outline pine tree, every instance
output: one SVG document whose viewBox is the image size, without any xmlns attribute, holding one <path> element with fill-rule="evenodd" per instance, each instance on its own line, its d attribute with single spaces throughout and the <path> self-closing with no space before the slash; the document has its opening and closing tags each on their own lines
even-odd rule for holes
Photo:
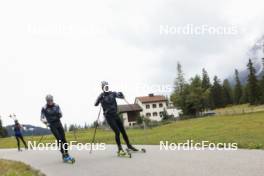
<svg viewBox="0 0 264 176">
<path fill-rule="evenodd" d="M 3 127 L 3 125 L 1 117 L 0 118 L 0 137 L 7 137 L 8 135 L 7 131 L 5 127 Z"/>
<path fill-rule="evenodd" d="M 219 77 L 215 76 L 214 79 L 213 85 L 211 89 L 211 96 L 213 103 L 213 108 L 217 108 L 222 107 L 224 106 L 223 97 L 223 91 L 222 87 L 221 82 L 218 78 Z"/>
<path fill-rule="evenodd" d="M 202 112 L 204 108 L 203 106 L 203 102 L 205 98 L 204 95 L 204 91 L 202 87 L 202 82 L 199 76 L 197 74 L 195 77 L 191 79 L 190 90 L 190 94 L 188 96 L 188 106 L 190 110 L 191 108 L 190 114 L 197 116 L 198 115 Z"/>
<path fill-rule="evenodd" d="M 260 103 L 263 104 L 264 104 L 264 75 L 262 72 L 263 75 L 260 81 L 260 86 L 259 84 L 260 92 Z M 264 67 L 264 58 L 262 58 L 262 59 L 263 69 Z M 262 71 L 263 73 L 263 70 Z"/>
<path fill-rule="evenodd" d="M 3 132 L 2 119 L 0 117 L 0 137 L 3 137 Z"/>
<path fill-rule="evenodd" d="M 259 93 L 258 81 L 256 75 L 256 70 L 250 58 L 248 64 L 248 66 L 247 64 L 249 74 L 248 77 L 247 83 L 248 87 L 248 94 L 249 102 L 251 105 L 256 104 L 258 103 L 260 98 Z"/>
<path fill-rule="evenodd" d="M 74 131 L 76 129 L 75 125 L 71 124 L 69 127 L 69 131 Z"/>
<path fill-rule="evenodd" d="M 88 129 L 88 126 L 86 122 L 85 121 L 84 129 Z"/>
<path fill-rule="evenodd" d="M 202 88 L 205 90 L 209 89 L 211 87 L 210 80 L 209 76 L 207 71 L 203 68 L 202 73 Z"/>
<path fill-rule="evenodd" d="M 239 73 L 237 69 L 235 71 L 235 78 L 236 82 L 234 90 L 234 103 L 236 104 L 240 104 L 241 99 L 242 95 L 242 88 L 241 83 L 239 77 Z"/>
<path fill-rule="evenodd" d="M 174 91 L 172 95 L 171 96 L 171 100 L 176 107 L 180 108 L 183 112 L 184 114 L 188 112 L 188 110 L 186 108 L 186 104 L 188 92 L 188 87 L 187 83 L 186 83 L 184 78 L 184 74 L 182 70 L 182 67 L 180 63 L 177 63 L 177 76 L 174 83 Z"/>
<path fill-rule="evenodd" d="M 183 73 L 181 64 L 178 62 L 177 65 L 177 76 L 175 82 L 175 92 L 179 93 L 179 94 L 183 92 L 184 86 L 185 84 L 184 73 Z"/>
<path fill-rule="evenodd" d="M 240 102 L 242 104 L 248 103 L 249 101 L 248 91 L 248 87 L 246 84 L 244 87 L 243 85 L 242 92 L 242 96 Z"/>
<path fill-rule="evenodd" d="M 211 108 L 212 106 L 212 104 L 210 98 L 211 85 L 209 76 L 207 71 L 203 68 L 202 73 L 202 88 L 204 92 L 203 91 L 204 97 L 203 102 L 202 102 L 204 110 L 207 110 Z"/>
<path fill-rule="evenodd" d="M 233 100 L 232 89 L 228 80 L 229 79 L 225 79 L 223 83 L 223 97 L 224 105 L 229 105 L 233 103 Z"/>
</svg>

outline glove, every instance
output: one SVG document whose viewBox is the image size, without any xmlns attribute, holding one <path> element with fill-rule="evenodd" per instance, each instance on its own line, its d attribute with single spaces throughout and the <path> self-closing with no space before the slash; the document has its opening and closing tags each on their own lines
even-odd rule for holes
<svg viewBox="0 0 264 176">
<path fill-rule="evenodd" d="M 44 123 L 48 128 L 49 126 L 49 124 L 45 118 L 43 118 L 41 119 L 42 123 Z"/>
<path fill-rule="evenodd" d="M 121 98 L 125 98 L 124 94 L 122 92 L 118 92 L 118 97 Z"/>
</svg>

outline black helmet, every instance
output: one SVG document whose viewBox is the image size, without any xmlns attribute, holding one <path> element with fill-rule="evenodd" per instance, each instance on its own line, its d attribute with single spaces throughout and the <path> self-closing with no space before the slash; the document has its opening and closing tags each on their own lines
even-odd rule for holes
<svg viewBox="0 0 264 176">
<path fill-rule="evenodd" d="M 108 92 L 109 90 L 109 85 L 107 81 L 102 81 L 101 84 L 101 86 L 104 92 Z"/>
<path fill-rule="evenodd" d="M 45 99 L 47 100 L 45 101 L 53 101 L 53 96 L 49 94 L 48 94 Z"/>
<path fill-rule="evenodd" d="M 109 85 L 110 84 L 106 81 L 102 81 L 101 84 L 101 86 L 102 88 Z"/>
</svg>

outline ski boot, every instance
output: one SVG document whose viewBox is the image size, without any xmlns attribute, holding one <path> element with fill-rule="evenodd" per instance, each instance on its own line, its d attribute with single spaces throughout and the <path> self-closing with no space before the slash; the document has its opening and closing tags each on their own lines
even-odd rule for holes
<svg viewBox="0 0 264 176">
<path fill-rule="evenodd" d="M 139 150 L 132 146 L 133 145 L 128 145 L 128 149 L 129 151 L 138 152 Z"/>
<path fill-rule="evenodd" d="M 63 162 L 65 163 L 74 164 L 75 163 L 75 159 L 67 154 L 63 155 Z"/>
<path fill-rule="evenodd" d="M 132 152 L 139 152 L 146 153 L 146 149 L 143 148 L 139 150 L 139 149 L 136 148 L 131 145 L 129 145 L 127 151 Z"/>
<path fill-rule="evenodd" d="M 120 157 L 125 157 L 132 158 L 132 156 L 130 152 L 128 151 L 126 152 L 122 149 L 121 149 L 117 152 L 117 156 Z"/>
</svg>

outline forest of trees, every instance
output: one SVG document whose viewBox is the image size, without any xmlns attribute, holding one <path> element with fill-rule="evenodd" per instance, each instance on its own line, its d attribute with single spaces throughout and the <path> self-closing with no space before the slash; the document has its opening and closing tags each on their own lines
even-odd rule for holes
<svg viewBox="0 0 264 176">
<path fill-rule="evenodd" d="M 248 103 L 252 105 L 264 104 L 264 76 L 258 79 L 256 74 L 256 70 L 253 63 L 250 58 L 247 65 L 248 75 L 247 82 L 245 85 L 241 84 L 237 68 L 234 73 L 235 83 L 234 85 L 231 85 L 228 79 L 222 81 L 215 75 L 211 83 L 210 78 L 205 68 L 202 71 L 202 75 L 196 75 L 189 80 L 191 81 L 186 81 L 184 75 L 181 64 L 179 62 L 177 65 L 177 75 L 175 81 L 175 89 L 171 96 L 171 100 L 175 106 L 181 109 L 184 115 L 191 116 L 199 116 L 203 112 L 217 108 L 221 108 L 230 105 L 234 105 Z M 262 60 L 264 66 L 264 57 Z"/>
</svg>

